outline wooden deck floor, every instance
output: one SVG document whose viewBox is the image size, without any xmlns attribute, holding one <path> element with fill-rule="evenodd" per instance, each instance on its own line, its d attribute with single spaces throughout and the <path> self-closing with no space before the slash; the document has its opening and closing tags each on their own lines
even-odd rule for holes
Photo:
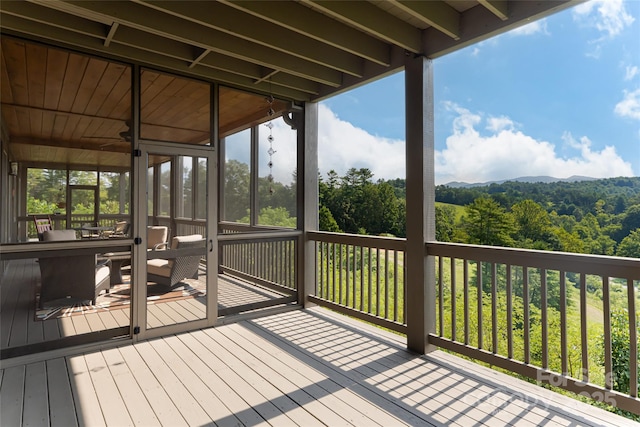
<svg viewBox="0 0 640 427">
<path fill-rule="evenodd" d="M 37 320 L 35 296 L 40 273 L 38 265 L 34 259 L 11 261 L 0 283 L 0 293 L 2 297 L 0 305 L 0 348 L 5 349 L 57 340 L 62 338 L 103 331 L 113 328 L 126 327 L 130 324 L 130 306 L 126 305 L 104 309 L 99 308 L 87 310 L 71 315 L 70 311 L 59 317 L 55 316 L 45 320 Z M 237 279 L 221 275 L 218 279 L 218 309 L 221 314 L 233 313 L 245 307 L 260 305 L 276 304 L 284 295 L 261 287 L 257 287 Z M 206 314 L 206 303 L 203 297 L 199 297 L 169 302 L 152 302 L 147 305 L 147 321 L 150 328 L 205 318 Z M 200 282 L 199 289 L 206 289 L 205 284 Z"/>
<path fill-rule="evenodd" d="M 0 371 L 0 422 L 1 426 L 38 425 L 72 426 L 78 425 L 253 426 L 364 426 L 429 425 L 608 426 L 638 425 L 615 415 L 441 352 L 421 357 L 405 352 L 402 338 L 317 308 L 295 311 L 89 353 L 8 368 Z"/>
</svg>

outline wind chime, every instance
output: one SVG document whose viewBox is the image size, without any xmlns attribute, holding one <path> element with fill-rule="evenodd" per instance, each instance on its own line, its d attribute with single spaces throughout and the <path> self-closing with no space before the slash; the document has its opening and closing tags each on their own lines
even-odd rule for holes
<svg viewBox="0 0 640 427">
<path fill-rule="evenodd" d="M 272 132 L 273 127 L 273 123 L 271 118 L 268 123 L 264 125 L 269 129 L 269 134 L 267 138 L 269 144 L 269 148 L 267 152 L 269 156 L 269 160 L 268 164 L 269 170 L 269 174 L 267 178 L 269 183 L 269 194 L 273 195 L 274 192 L 273 185 L 274 178 L 272 173 L 273 171 L 273 164 L 272 157 L 276 152 L 273 148 L 273 144 L 274 138 Z M 267 102 L 269 106 L 268 113 L 268 117 L 273 117 L 275 114 L 273 107 L 274 98 L 271 94 L 267 99 Z"/>
</svg>

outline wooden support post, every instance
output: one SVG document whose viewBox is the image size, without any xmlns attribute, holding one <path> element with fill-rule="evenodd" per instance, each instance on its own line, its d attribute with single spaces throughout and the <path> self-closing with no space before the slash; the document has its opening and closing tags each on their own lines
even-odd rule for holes
<svg viewBox="0 0 640 427">
<path fill-rule="evenodd" d="M 435 267 L 433 259 L 426 256 L 425 241 L 435 240 L 435 212 L 434 208 L 435 192 L 434 169 L 434 127 L 433 72 L 432 61 L 422 56 L 416 57 L 408 56 L 405 61 L 406 144 L 406 217 L 407 251 L 405 257 L 405 263 L 407 282 L 407 314 L 407 345 L 410 350 L 421 354 L 435 350 L 435 346 L 429 344 L 427 335 L 435 331 Z"/>
<path fill-rule="evenodd" d="M 319 226 L 318 163 L 318 104 L 307 102 L 304 109 L 304 119 L 296 121 L 302 125 L 298 127 L 297 166 L 297 174 L 298 228 L 304 231 L 298 246 L 298 260 L 297 264 L 298 278 L 299 302 L 306 307 L 315 305 L 308 300 L 308 295 L 315 293 L 316 271 L 315 242 L 306 240 L 306 231 L 317 231 Z"/>
</svg>

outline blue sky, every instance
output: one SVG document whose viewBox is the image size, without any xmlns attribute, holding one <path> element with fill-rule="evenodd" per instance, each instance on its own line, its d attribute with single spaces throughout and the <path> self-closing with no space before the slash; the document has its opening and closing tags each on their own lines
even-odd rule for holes
<svg viewBox="0 0 640 427">
<path fill-rule="evenodd" d="M 640 1 L 593 0 L 529 25 L 434 60 L 436 179 L 437 184 L 453 181 L 482 182 L 527 176 L 548 175 L 562 178 L 577 175 L 597 177 L 640 176 Z M 374 173 L 374 179 L 404 177 L 404 74 L 400 73 L 322 102 L 319 121 L 320 131 L 319 163 L 322 174 L 333 168 L 340 174 L 350 167 L 369 167 Z"/>
</svg>

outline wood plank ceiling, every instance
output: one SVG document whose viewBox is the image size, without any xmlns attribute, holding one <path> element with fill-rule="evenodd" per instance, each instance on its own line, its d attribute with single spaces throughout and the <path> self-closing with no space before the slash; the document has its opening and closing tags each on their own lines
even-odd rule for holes
<svg viewBox="0 0 640 427">
<path fill-rule="evenodd" d="M 97 154 L 82 161 L 91 164 L 117 165 L 130 149 L 124 140 L 110 140 L 127 131 L 131 113 L 127 101 L 128 67 L 111 62 L 29 44 L 22 45 L 7 36 L 15 36 L 127 63 L 134 63 L 262 94 L 241 100 L 241 91 L 226 91 L 230 104 L 226 110 L 221 92 L 219 126 L 236 131 L 244 119 L 237 114 L 244 110 L 247 123 L 260 118 L 255 106 L 265 94 L 271 94 L 282 101 L 277 110 L 283 110 L 289 102 L 318 101 L 401 70 L 407 54 L 435 58 L 568 7 L 579 2 L 575 0 L 541 1 L 497 0 L 416 1 L 398 0 L 344 1 L 318 0 L 279 1 L 66 1 L 52 0 L 4 1 L 0 3 L 0 27 L 2 31 L 2 119 L 12 139 L 24 142 L 18 157 L 35 159 L 39 156 L 65 163 L 90 145 L 110 154 L 113 158 Z M 182 142 L 208 143 L 209 133 L 198 122 L 185 123 L 180 126 L 190 131 L 181 133 Z M 57 153 L 35 152 L 33 145 L 66 148 Z M 169 116 L 158 116 L 155 131 L 161 134 Z M 27 64 L 47 57 L 37 70 Z M 42 84 L 48 80 L 58 79 L 59 86 Z M 91 69 L 94 77 L 87 80 L 86 75 Z"/>
</svg>

